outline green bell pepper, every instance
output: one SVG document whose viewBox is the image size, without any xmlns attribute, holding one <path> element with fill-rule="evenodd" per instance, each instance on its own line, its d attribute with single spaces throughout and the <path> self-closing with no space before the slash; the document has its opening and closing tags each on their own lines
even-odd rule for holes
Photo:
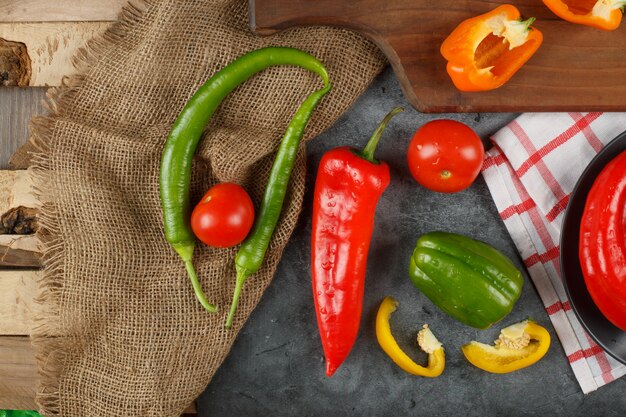
<svg viewBox="0 0 626 417">
<path fill-rule="evenodd" d="M 512 309 L 521 294 L 523 283 L 522 274 L 507 257 L 497 250 L 485 243 L 460 235 L 442 232 L 430 232 L 420 237 L 411 258 L 410 269 L 410 276 L 415 286 L 419 289 L 439 308 L 457 320 L 476 328 L 485 329 L 504 318 Z"/>
</svg>

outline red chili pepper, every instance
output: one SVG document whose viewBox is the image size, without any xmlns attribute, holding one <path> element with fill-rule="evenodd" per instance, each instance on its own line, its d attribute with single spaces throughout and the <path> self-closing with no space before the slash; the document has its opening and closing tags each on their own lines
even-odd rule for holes
<svg viewBox="0 0 626 417">
<path fill-rule="evenodd" d="M 579 246 L 579 256 L 583 274 L 587 288 L 595 303 L 608 320 L 626 332 L 626 229 L 625 225 L 626 187 L 626 150 L 607 164 L 596 179 L 588 195 L 581 222 Z"/>
<path fill-rule="evenodd" d="M 361 317 L 367 256 L 374 224 L 374 216 L 377 203 L 390 181 L 389 167 L 385 162 L 374 160 L 374 151 L 387 124 L 393 116 L 404 110 L 399 107 L 391 111 L 380 124 L 362 152 L 348 147 L 341 147 L 330 150 L 323 156 L 319 166 L 314 193 L 312 231 L 312 273 L 313 289 L 318 325 L 326 360 L 326 374 L 331 377 L 348 355 L 356 339 Z"/>
</svg>

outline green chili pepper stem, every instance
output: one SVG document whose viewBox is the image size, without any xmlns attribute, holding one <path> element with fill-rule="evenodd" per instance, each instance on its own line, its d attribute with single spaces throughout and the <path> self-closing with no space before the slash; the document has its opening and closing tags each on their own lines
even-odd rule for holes
<svg viewBox="0 0 626 417">
<path fill-rule="evenodd" d="M 213 313 L 217 311 L 217 307 L 209 302 L 201 288 L 192 260 L 195 245 L 185 243 L 183 244 L 174 244 L 172 245 L 175 250 L 183 261 L 194 290 L 197 299 L 206 310 Z"/>
<path fill-rule="evenodd" d="M 198 282 L 191 260 L 196 239 L 190 225 L 190 201 L 189 190 L 193 156 L 205 128 L 215 111 L 226 96 L 245 81 L 257 73 L 269 67 L 283 65 L 297 66 L 313 72 L 321 77 L 325 85 L 329 84 L 328 74 L 322 63 L 308 53 L 293 48 L 279 47 L 269 47 L 252 51 L 238 58 L 216 73 L 203 85 L 198 90 L 187 103 L 174 123 L 163 150 L 160 171 L 160 193 L 166 239 L 184 261 L 196 295 L 204 307 L 211 312 L 218 311 L 206 299 Z"/>
<path fill-rule="evenodd" d="M 385 129 L 390 120 L 397 114 L 404 111 L 404 107 L 396 107 L 388 113 L 385 117 L 380 123 L 372 135 L 362 152 L 359 153 L 360 156 L 370 162 L 375 163 L 379 163 L 374 157 L 375 151 Z"/>
<path fill-rule="evenodd" d="M 238 302 L 243 286 L 249 275 L 248 271 L 244 269 L 238 269 L 237 271 L 236 284 L 233 297 L 233 300 L 226 323 L 226 328 L 229 329 L 231 328 L 235 313 L 237 308 Z"/>
<path fill-rule="evenodd" d="M 217 307 L 209 302 L 204 293 L 197 277 L 194 266 L 192 261 L 185 261 L 184 263 L 193 287 L 196 296 L 198 300 L 201 304 L 208 312 L 215 313 L 218 311 Z"/>
<path fill-rule="evenodd" d="M 291 174 L 296 158 L 302 136 L 313 111 L 318 103 L 331 89 L 331 85 L 327 84 L 321 89 L 316 91 L 309 95 L 296 112 L 286 130 L 278 149 L 270 172 L 260 209 L 258 213 L 252 230 L 241 246 L 235 258 L 237 274 L 236 288 L 229 316 L 226 323 L 226 328 L 230 328 L 237 307 L 239 294 L 246 279 L 261 268 L 265 255 L 281 213 Z"/>
</svg>

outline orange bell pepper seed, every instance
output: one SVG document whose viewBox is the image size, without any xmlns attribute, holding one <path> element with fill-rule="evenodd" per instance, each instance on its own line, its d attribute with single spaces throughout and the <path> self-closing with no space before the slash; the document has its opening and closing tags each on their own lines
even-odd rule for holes
<svg viewBox="0 0 626 417">
<path fill-rule="evenodd" d="M 511 5 L 504 4 L 489 12 L 464 21 L 451 33 L 441 46 L 441 53 L 448 62 L 447 71 L 457 89 L 464 91 L 485 91 L 497 88 L 506 83 L 531 57 L 536 52 L 543 40 L 543 34 L 538 30 L 531 27 L 534 17 L 522 22 L 520 13 L 517 8 Z"/>
</svg>

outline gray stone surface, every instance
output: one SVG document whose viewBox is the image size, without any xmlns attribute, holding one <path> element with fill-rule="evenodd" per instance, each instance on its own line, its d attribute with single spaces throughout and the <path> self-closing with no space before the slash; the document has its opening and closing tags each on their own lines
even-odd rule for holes
<svg viewBox="0 0 626 417">
<path fill-rule="evenodd" d="M 419 114 L 407 104 L 391 71 L 387 70 L 334 126 L 309 145 L 308 191 L 300 221 L 281 262 L 273 282 L 237 339 L 232 351 L 199 401 L 199 416 L 393 416 L 406 415 L 451 416 L 626 416 L 626 379 L 619 380 L 587 396 L 582 394 L 532 283 L 527 275 L 522 296 L 511 314 L 502 321 L 504 325 L 532 317 L 551 331 L 553 343 L 547 356 L 535 366 L 507 375 L 491 375 L 471 366 L 462 355 L 459 347 L 472 339 L 490 343 L 497 335 L 498 329 L 479 331 L 463 325 L 446 316 L 414 288 L 407 275 L 408 262 L 416 239 L 424 232 L 442 230 L 465 234 L 487 242 L 503 251 L 522 269 L 522 264 L 481 177 L 466 191 L 448 196 L 423 189 L 412 180 L 405 159 L 405 151 L 413 132 L 426 121 L 437 118 L 457 119 L 469 125 L 485 138 L 514 118 L 515 114 L 483 114 L 433 115 Z M 379 203 L 368 264 L 363 313 L 359 336 L 349 357 L 331 379 L 325 377 L 323 354 L 317 331 L 311 291 L 310 257 L 311 197 L 317 165 L 323 152 L 339 145 L 363 146 L 379 121 L 395 105 L 404 105 L 408 111 L 396 117 L 387 130 L 376 156 L 388 162 L 392 170 L 392 182 Z M 440 378 L 432 379 L 411 376 L 399 369 L 380 349 L 375 338 L 374 316 L 380 302 L 385 295 L 392 295 L 401 302 L 392 320 L 392 329 L 401 346 L 419 360 L 424 360 L 426 355 L 418 353 L 414 342 L 416 331 L 427 322 L 446 347 L 446 370 Z"/>
</svg>

